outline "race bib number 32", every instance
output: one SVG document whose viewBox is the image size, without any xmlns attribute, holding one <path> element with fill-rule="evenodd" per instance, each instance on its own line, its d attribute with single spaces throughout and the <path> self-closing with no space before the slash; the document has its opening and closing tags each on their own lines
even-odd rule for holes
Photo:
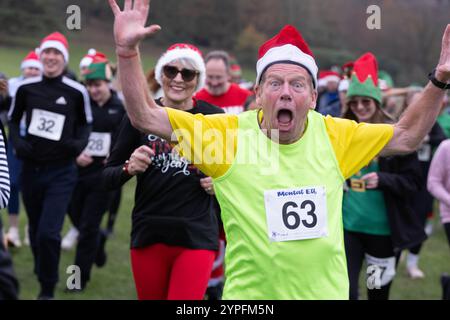
<svg viewBox="0 0 450 320">
<path fill-rule="evenodd" d="M 63 115 L 56 113 L 40 109 L 32 109 L 32 115 L 28 131 L 29 134 L 43 138 L 55 141 L 60 141 L 61 137 L 64 126 L 65 119 L 65 115 Z"/>
<path fill-rule="evenodd" d="M 326 193 L 324 187 L 307 187 L 290 189 L 270 190 L 264 192 L 267 223 L 269 240 L 273 241 L 282 241 L 312 239 L 324 237 L 328 235 L 327 226 L 327 216 Z"/>
</svg>

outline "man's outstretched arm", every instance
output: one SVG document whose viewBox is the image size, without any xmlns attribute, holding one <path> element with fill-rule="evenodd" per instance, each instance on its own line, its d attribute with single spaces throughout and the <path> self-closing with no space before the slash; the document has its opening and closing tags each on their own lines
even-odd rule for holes
<svg viewBox="0 0 450 320">
<path fill-rule="evenodd" d="M 429 82 L 423 91 L 420 97 L 409 106 L 404 114 L 394 128 L 394 136 L 381 152 L 382 155 L 387 155 L 403 153 L 409 153 L 417 149 L 423 139 L 431 129 L 440 111 L 442 100 L 447 92 Z M 440 59 L 436 69 L 436 79 L 441 82 L 450 83 L 450 24 L 447 26 L 443 36 Z"/>
<path fill-rule="evenodd" d="M 119 76 L 126 104 L 127 113 L 133 126 L 143 132 L 155 134 L 169 141 L 172 133 L 172 128 L 165 110 L 155 104 L 149 93 L 145 76 L 142 69 L 139 47 L 140 42 L 145 38 L 155 33 L 161 29 L 159 25 L 153 25 L 145 27 L 150 6 L 150 0 L 125 0 L 124 9 L 120 9 L 115 0 L 108 0 L 115 18 L 114 25 L 114 34 L 118 64 Z"/>
</svg>

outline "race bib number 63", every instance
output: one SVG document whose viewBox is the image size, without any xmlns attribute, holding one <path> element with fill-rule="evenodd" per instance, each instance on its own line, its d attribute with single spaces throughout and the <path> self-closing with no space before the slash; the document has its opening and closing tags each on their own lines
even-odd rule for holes
<svg viewBox="0 0 450 320">
<path fill-rule="evenodd" d="M 290 189 L 270 190 L 264 192 L 267 223 L 269 240 L 273 241 L 282 241 L 311 239 L 324 237 L 328 235 L 327 226 L 327 208 L 325 187 L 320 186 L 318 187 L 307 187 Z"/>
</svg>

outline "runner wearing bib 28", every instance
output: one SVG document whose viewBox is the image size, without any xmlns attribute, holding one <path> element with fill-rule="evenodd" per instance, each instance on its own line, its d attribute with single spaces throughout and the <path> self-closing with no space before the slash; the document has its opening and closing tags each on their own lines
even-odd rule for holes
<svg viewBox="0 0 450 320">
<path fill-rule="evenodd" d="M 80 267 L 81 273 L 81 290 L 85 289 L 87 283 L 90 279 L 91 269 L 98 251 L 104 249 L 99 247 L 100 243 L 100 226 L 103 215 L 107 210 L 110 199 L 110 193 L 104 187 L 102 180 L 102 172 L 112 145 L 112 139 L 115 135 L 125 112 L 122 104 L 116 93 L 110 89 L 110 74 L 108 61 L 104 58 L 92 62 L 85 71 L 84 78 L 90 96 L 93 116 L 92 132 L 89 137 L 89 141 L 85 149 L 77 158 L 79 178 L 73 194 L 69 210 L 72 223 L 79 231 L 75 260 L 74 264 Z"/>
</svg>

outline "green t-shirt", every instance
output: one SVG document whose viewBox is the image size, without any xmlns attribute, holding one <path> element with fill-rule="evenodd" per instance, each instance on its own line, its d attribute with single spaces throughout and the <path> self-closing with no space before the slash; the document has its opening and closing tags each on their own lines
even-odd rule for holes
<svg viewBox="0 0 450 320">
<path fill-rule="evenodd" d="M 387 216 L 387 212 L 385 204 L 383 192 L 376 189 L 365 189 L 360 180 L 363 175 L 372 172 L 379 172 L 378 160 L 375 160 L 371 162 L 358 173 L 351 177 L 351 185 L 349 191 L 344 193 L 343 204 L 343 211 L 344 229 L 350 231 L 358 232 L 376 235 L 390 235 L 390 228 Z"/>
<path fill-rule="evenodd" d="M 447 138 L 450 138 L 450 114 L 447 112 L 445 112 L 438 116 L 437 121 L 443 130 Z"/>
</svg>

